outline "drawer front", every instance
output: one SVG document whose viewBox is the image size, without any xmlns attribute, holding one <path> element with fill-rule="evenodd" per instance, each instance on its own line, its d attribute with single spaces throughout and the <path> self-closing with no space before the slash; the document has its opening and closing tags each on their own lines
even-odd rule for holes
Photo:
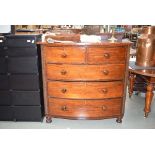
<svg viewBox="0 0 155 155">
<path fill-rule="evenodd" d="M 118 81 L 116 82 L 60 82 L 53 81 L 49 82 L 48 81 L 47 87 L 48 91 L 48 95 L 52 97 L 64 98 L 79 99 L 100 99 L 109 98 L 122 97 L 123 95 L 123 82 Z"/>
<path fill-rule="evenodd" d="M 49 47 L 45 46 L 44 48 L 46 63 L 77 63 L 81 64 L 79 63 L 84 63 L 85 61 L 85 48 L 79 47 L 64 47 L 66 48 L 60 47 Z"/>
<path fill-rule="evenodd" d="M 9 88 L 9 77 L 6 75 L 0 75 L 0 90 L 8 90 Z"/>
<path fill-rule="evenodd" d="M 38 57 L 36 56 L 34 57 L 26 57 L 28 58 L 22 57 L 10 57 L 8 60 L 8 71 L 11 73 L 38 73 L 38 60 L 37 62 Z"/>
<path fill-rule="evenodd" d="M 7 59 L 6 58 L 0 57 L 0 73 L 7 73 Z"/>
<path fill-rule="evenodd" d="M 10 92 L 8 91 L 0 91 L 0 105 L 5 105 L 3 106 L 10 105 L 11 105 L 11 101 Z"/>
<path fill-rule="evenodd" d="M 0 121 L 12 121 L 13 119 L 13 108 L 10 106 L 0 106 Z"/>
<path fill-rule="evenodd" d="M 36 42 L 34 37 L 30 37 L 28 38 L 7 38 L 6 43 L 8 47 L 35 47 L 36 46 L 35 42 Z"/>
<path fill-rule="evenodd" d="M 18 121 L 41 121 L 42 119 L 42 111 L 40 106 L 15 106 L 13 107 L 14 113 L 14 118 Z"/>
<path fill-rule="evenodd" d="M 121 111 L 122 100 L 121 98 L 115 99 L 94 100 L 75 100 L 59 99 L 49 98 L 49 106 L 48 104 L 49 109 L 48 113 L 51 115 L 56 116 L 70 117 L 87 118 L 107 117 L 120 115 Z"/>
<path fill-rule="evenodd" d="M 15 105 L 23 105 L 21 106 L 26 105 L 33 105 L 31 106 L 37 105 L 41 105 L 40 98 L 40 92 L 38 91 L 12 91 L 12 104 Z"/>
<path fill-rule="evenodd" d="M 87 57 L 88 64 L 98 64 L 111 63 L 115 64 L 116 63 L 125 63 L 125 48 L 121 47 L 117 47 L 119 48 L 88 48 L 88 59 Z"/>
<path fill-rule="evenodd" d="M 20 57 L 25 56 L 23 57 L 30 56 L 37 56 L 37 47 L 23 48 L 24 47 L 18 48 L 14 48 L 16 47 L 12 48 L 14 47 L 10 48 L 9 47 L 7 51 L 8 55 L 9 56 L 19 56 Z"/>
<path fill-rule="evenodd" d="M 38 75 L 11 75 L 10 78 L 10 88 L 14 90 L 39 90 L 39 79 Z"/>
<path fill-rule="evenodd" d="M 7 53 L 5 49 L 3 48 L 5 47 L 0 47 L 0 57 L 3 57 L 7 55 Z"/>
<path fill-rule="evenodd" d="M 120 80 L 124 78 L 125 65 L 123 64 L 114 65 L 116 64 L 99 65 L 101 66 L 95 65 L 67 65 L 51 64 L 47 64 L 47 78 L 53 80 L 69 80 L 73 81 L 78 80 L 91 80 Z"/>
</svg>

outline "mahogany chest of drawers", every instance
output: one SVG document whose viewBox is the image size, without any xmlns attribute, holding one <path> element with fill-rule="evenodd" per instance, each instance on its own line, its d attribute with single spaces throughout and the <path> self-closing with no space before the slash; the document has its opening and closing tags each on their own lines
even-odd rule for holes
<svg viewBox="0 0 155 155">
<path fill-rule="evenodd" d="M 95 119 L 116 118 L 117 122 L 121 122 L 124 114 L 125 101 L 127 81 L 128 62 L 130 43 L 95 43 L 91 44 L 85 43 L 64 43 L 50 43 L 52 44 L 45 43 L 41 43 L 42 65 L 43 75 L 44 95 L 45 113 L 47 122 L 51 122 L 53 117 L 73 119 Z"/>
</svg>

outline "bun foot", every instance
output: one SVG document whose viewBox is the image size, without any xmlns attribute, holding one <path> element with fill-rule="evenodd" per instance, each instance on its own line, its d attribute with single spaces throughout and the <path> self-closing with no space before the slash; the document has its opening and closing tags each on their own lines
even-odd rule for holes
<svg viewBox="0 0 155 155">
<path fill-rule="evenodd" d="M 144 118 L 147 118 L 148 117 L 148 113 L 145 113 L 144 116 Z"/>
<path fill-rule="evenodd" d="M 116 121 L 118 123 L 122 123 L 122 118 L 117 118 Z"/>
<path fill-rule="evenodd" d="M 48 116 L 46 116 L 46 123 L 51 123 L 52 121 L 52 117 Z"/>
</svg>

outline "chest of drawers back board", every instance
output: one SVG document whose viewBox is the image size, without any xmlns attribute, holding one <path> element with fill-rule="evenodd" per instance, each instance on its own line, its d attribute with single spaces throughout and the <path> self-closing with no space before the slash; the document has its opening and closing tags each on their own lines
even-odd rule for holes
<svg viewBox="0 0 155 155">
<path fill-rule="evenodd" d="M 127 80 L 128 64 L 129 53 L 130 43 L 90 43 L 92 44 L 84 43 L 64 43 L 50 43 L 52 44 L 45 43 L 41 43 L 42 65 L 43 75 L 44 95 L 44 99 L 46 119 L 47 122 L 51 122 L 53 117 L 72 119 L 97 119 L 112 118 L 116 118 L 117 122 L 121 122 L 124 114 L 124 110 L 126 91 Z"/>
</svg>

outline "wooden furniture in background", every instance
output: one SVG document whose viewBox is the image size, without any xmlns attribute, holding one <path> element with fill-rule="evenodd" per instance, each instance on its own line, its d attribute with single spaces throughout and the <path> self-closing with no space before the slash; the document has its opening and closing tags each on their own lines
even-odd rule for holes
<svg viewBox="0 0 155 155">
<path fill-rule="evenodd" d="M 138 91 L 145 92 L 146 94 L 145 100 L 144 117 L 147 117 L 149 112 L 151 111 L 151 104 L 153 97 L 153 91 L 155 87 L 155 66 L 154 69 L 135 69 L 133 66 L 129 65 L 130 66 L 129 69 L 129 97 L 131 97 L 133 93 L 133 91 Z"/>
<path fill-rule="evenodd" d="M 45 113 L 47 122 L 51 122 L 53 117 L 65 118 L 72 119 L 96 119 L 113 118 L 117 118 L 117 122 L 121 123 L 124 113 L 125 101 L 127 81 L 129 51 L 130 47 L 130 43 L 110 43 L 106 42 L 104 43 L 50 43 L 52 44 L 45 43 L 41 43 L 42 55 L 43 82 L 44 86 L 44 91 Z"/>
</svg>

